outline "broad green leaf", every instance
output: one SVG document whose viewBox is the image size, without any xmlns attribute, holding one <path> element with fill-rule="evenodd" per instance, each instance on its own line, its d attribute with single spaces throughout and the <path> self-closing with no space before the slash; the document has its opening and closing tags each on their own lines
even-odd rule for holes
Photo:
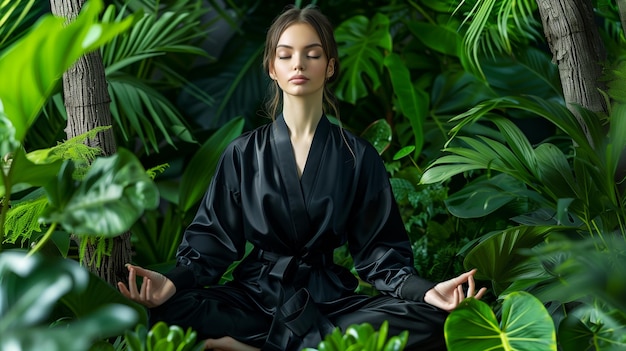
<svg viewBox="0 0 626 351">
<path fill-rule="evenodd" d="M 429 112 L 429 96 L 424 90 L 414 88 L 411 78 L 410 72 L 399 56 L 393 53 L 384 58 L 384 64 L 389 71 L 392 84 L 397 100 L 399 107 L 399 111 L 409 120 L 412 127 L 415 145 L 415 159 L 420 155 L 424 142 L 424 124 Z"/>
<path fill-rule="evenodd" d="M 497 91 L 500 96 L 505 96 L 509 95 L 514 96 L 524 95 L 531 91 L 535 95 L 548 99 L 552 98 L 562 100 L 562 89 L 557 65 L 552 62 L 552 58 L 549 52 L 535 48 L 526 46 L 523 50 L 516 51 L 514 56 L 505 54 L 485 58 L 482 67 L 487 81 L 492 88 Z"/>
<path fill-rule="evenodd" d="M 88 283 L 84 289 L 79 291 L 75 290 L 70 291 L 59 300 L 67 311 L 71 311 L 71 315 L 53 315 L 57 318 L 69 317 L 79 319 L 92 313 L 98 309 L 108 304 L 114 304 L 125 305 L 133 309 L 138 317 L 138 323 L 148 324 L 148 317 L 146 308 L 130 300 L 124 296 L 115 288 L 91 272 L 87 271 L 88 275 Z M 69 238 L 69 236 L 66 232 L 64 237 Z"/>
<path fill-rule="evenodd" d="M 488 279 L 492 281 L 496 296 L 502 292 L 516 277 L 511 273 L 519 266 L 525 263 L 529 258 L 521 254 L 520 250 L 532 248 L 544 241 L 549 233 L 559 227 L 545 226 L 532 227 L 520 226 L 504 230 L 492 236 L 476 245 L 465 257 L 464 264 L 465 268 L 477 268 L 478 271 L 476 275 L 477 279 Z"/>
<path fill-rule="evenodd" d="M 598 306 L 582 305 L 570 312 L 561 323 L 559 326 L 558 335 L 559 342 L 563 350 L 580 351 L 614 351 L 626 349 L 626 316 L 623 311 L 617 310 L 613 310 L 605 311 Z"/>
<path fill-rule="evenodd" d="M 71 172 L 67 171 L 62 172 L 56 182 L 49 184 L 46 188 L 48 192 L 50 206 L 48 214 L 42 219 L 48 223 L 55 222 L 60 223 L 64 228 L 73 233 L 90 235 L 117 236 L 130 228 L 133 223 L 137 220 L 144 210 L 156 208 L 159 201 L 158 191 L 152 180 L 146 173 L 138 159 L 130 152 L 124 149 L 119 149 L 117 153 L 110 157 L 102 157 L 95 160 L 85 176 L 76 189 L 71 189 L 70 182 Z M 66 161 L 65 165 L 71 165 L 71 161 Z"/>
<path fill-rule="evenodd" d="M 24 251 L 7 251 L 0 254 L 0 294 L 3 298 L 0 302 L 0 349 L 7 349 L 28 351 L 42 349 L 79 351 L 85 350 L 97 339 L 114 336 L 136 323 L 136 312 L 126 306 L 110 304 L 81 317 L 80 321 L 65 323 L 51 327 L 48 322 L 49 314 L 62 296 L 68 293 L 84 291 L 88 283 L 88 274 L 85 268 L 80 266 L 76 261 L 66 259 L 45 257 L 38 255 L 28 256 Z"/>
<path fill-rule="evenodd" d="M 202 197 L 207 189 L 220 157 L 227 145 L 234 139 L 242 133 L 244 121 L 242 118 L 236 118 L 227 123 L 214 133 L 200 148 L 195 154 L 184 171 L 180 185 L 180 189 L 179 208 L 184 212 L 190 210 Z"/>
<path fill-rule="evenodd" d="M 368 95 L 368 82 L 371 90 L 377 90 L 381 83 L 381 76 L 385 53 L 392 50 L 392 39 L 389 30 L 390 23 L 389 18 L 377 12 L 371 20 L 364 16 L 355 16 L 341 23 L 334 32 L 338 44 L 340 59 L 345 70 L 337 84 L 336 94 L 339 99 L 353 104 L 359 99 Z"/>
<path fill-rule="evenodd" d="M 458 57 L 462 52 L 462 42 L 463 40 L 457 29 L 445 24 L 437 24 L 424 21 L 412 21 L 407 23 L 408 28 L 416 38 L 429 48 L 440 53 L 455 57 Z"/>
<path fill-rule="evenodd" d="M 495 98 L 497 95 L 487 84 L 465 71 L 460 70 L 458 71 L 446 71 L 437 76 L 432 85 L 431 96 L 432 114 L 440 116 L 448 116 L 464 112 L 482 102 L 489 99 Z"/>
<path fill-rule="evenodd" d="M 473 298 L 467 298 L 452 312 L 445 322 L 444 329 L 447 347 L 449 351 L 461 351 L 508 350 L 529 351 L 533 350 L 552 351 L 557 350 L 554 322 L 542 303 L 528 292 L 516 292 L 505 296 L 503 300 L 501 321 L 499 322 L 487 304 Z"/>
<path fill-rule="evenodd" d="M 17 330 L 0 339 L 0 349 L 17 349 L 23 351 L 34 351 L 41 350 L 44 344 L 48 350 L 81 351 L 87 350 L 96 340 L 115 336 L 136 323 L 135 311 L 127 306 L 110 304 L 78 321 L 73 321 L 61 326 L 52 327 L 45 325 Z"/>
<path fill-rule="evenodd" d="M 503 174 L 499 174 L 491 178 L 479 180 L 467 185 L 457 192 L 449 196 L 445 201 L 447 209 L 455 216 L 461 218 L 476 218 L 483 217 L 499 209 L 509 203 L 525 195 L 526 191 L 526 185 L 512 177 Z"/>
<path fill-rule="evenodd" d="M 379 154 L 382 154 L 389 146 L 391 142 L 392 138 L 392 130 L 390 125 L 383 119 L 379 119 L 370 124 L 361 134 L 361 137 L 368 141 L 372 144 Z"/>
<path fill-rule="evenodd" d="M 10 165 L 11 171 L 11 179 L 14 184 L 12 185 L 11 190 L 12 193 L 33 187 L 43 186 L 58 173 L 62 163 L 61 161 L 34 163 L 30 161 L 27 155 L 22 148 L 18 148 L 13 155 Z M 3 183 L 0 183 L 0 197 L 4 196 L 6 190 Z"/>
<path fill-rule="evenodd" d="M 540 186 L 547 194 L 551 194 L 553 199 L 576 197 L 574 198 L 580 198 L 584 197 L 572 174 L 572 167 L 568 161 L 566 156 L 562 151 L 552 144 L 546 143 L 538 146 L 535 150 L 535 154 L 537 161 L 537 167 L 536 172 L 540 181 Z"/>
<path fill-rule="evenodd" d="M 119 23 L 97 23 L 98 16 L 103 7 L 102 0 L 91 0 L 84 4 L 81 13 L 71 24 L 66 25 L 66 19 L 47 15 L 38 22 L 24 38 L 2 53 L 0 57 L 0 74 L 3 82 L 0 86 L 0 102 L 6 115 L 11 121 L 15 129 L 15 140 L 22 141 L 29 126 L 33 123 L 44 103 L 49 97 L 62 74 L 80 57 L 86 53 L 94 50 L 128 28 L 131 23 L 132 17 Z"/>
</svg>

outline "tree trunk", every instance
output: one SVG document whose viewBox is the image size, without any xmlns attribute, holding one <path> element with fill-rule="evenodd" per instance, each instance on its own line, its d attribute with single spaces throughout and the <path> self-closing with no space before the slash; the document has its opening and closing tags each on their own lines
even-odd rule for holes
<svg viewBox="0 0 626 351">
<path fill-rule="evenodd" d="M 602 42 L 594 20 L 593 5 L 587 0 L 537 0 L 538 8 L 542 21 L 545 35 L 553 56 L 553 60 L 558 66 L 565 100 L 568 107 L 579 120 L 586 132 L 587 128 L 583 123 L 575 106 L 579 105 L 595 112 L 607 112 L 607 107 L 604 99 L 598 89 L 604 90 L 605 86 L 600 79 L 602 72 L 602 64 L 606 59 L 606 50 Z"/>
<path fill-rule="evenodd" d="M 98 50 L 81 57 L 63 76 L 63 90 L 65 107 L 67 112 L 67 125 L 65 131 L 68 139 L 86 132 L 98 126 L 111 126 L 110 102 L 102 59 Z M 125 264 L 131 261 L 131 254 L 130 233 L 125 233 L 112 239 L 111 255 L 102 257 L 101 265 L 97 266 L 94 257 L 96 248 L 89 244 L 83 263 L 93 272 L 112 285 L 121 280 L 125 280 L 126 274 Z M 50 0 L 52 13 L 58 16 L 66 18 L 70 21 L 74 20 L 80 11 L 85 0 Z M 99 134 L 92 140 L 86 140 L 89 146 L 100 148 L 106 156 L 116 153 L 116 146 L 113 133 L 110 129 Z"/>
</svg>

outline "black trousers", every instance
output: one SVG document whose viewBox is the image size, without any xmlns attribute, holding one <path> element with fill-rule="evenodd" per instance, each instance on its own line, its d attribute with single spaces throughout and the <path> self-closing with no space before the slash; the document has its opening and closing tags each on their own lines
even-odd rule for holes
<svg viewBox="0 0 626 351">
<path fill-rule="evenodd" d="M 384 295 L 372 297 L 357 294 L 327 303 L 313 303 L 316 315 L 295 311 L 290 318 L 301 318 L 305 324 L 300 323 L 304 335 L 297 336 L 282 325 L 284 321 L 279 321 L 275 333 L 291 333 L 287 335 L 279 335 L 278 339 L 290 338 L 286 351 L 298 351 L 306 347 L 317 348 L 318 344 L 329 331 L 329 327 L 340 327 L 342 331 L 352 324 L 370 323 L 376 331 L 384 321 L 388 321 L 389 326 L 388 337 L 397 335 L 406 329 L 409 333 L 409 339 L 405 350 L 446 350 L 443 332 L 443 325 L 448 313 L 426 303 L 403 300 Z M 242 290 L 231 286 L 217 286 L 213 288 L 186 290 L 177 293 L 163 305 L 150 310 L 150 324 L 160 321 L 186 328 L 190 327 L 198 333 L 198 340 L 230 336 L 244 343 L 261 348 L 265 346 L 274 317 L 274 312 L 263 307 Z"/>
</svg>

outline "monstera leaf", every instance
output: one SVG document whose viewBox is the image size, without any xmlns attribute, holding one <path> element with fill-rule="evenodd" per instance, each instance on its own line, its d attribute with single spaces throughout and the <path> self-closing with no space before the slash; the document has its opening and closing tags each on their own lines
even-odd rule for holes
<svg viewBox="0 0 626 351">
<path fill-rule="evenodd" d="M 542 303 L 536 298 L 527 292 L 515 292 L 506 296 L 503 301 L 501 322 L 497 320 L 495 315 L 486 303 L 473 298 L 468 298 L 463 301 L 460 306 L 451 313 L 447 319 L 444 328 L 447 347 L 449 351 L 482 351 L 487 350 L 496 351 L 501 350 L 532 351 L 536 350 L 551 351 L 557 350 L 554 322 Z"/>
<path fill-rule="evenodd" d="M 336 94 L 339 99 L 354 104 L 360 98 L 364 97 L 369 93 L 365 78 L 368 79 L 372 90 L 376 90 L 380 85 L 385 51 L 392 51 L 392 39 L 389 32 L 390 20 L 384 15 L 378 13 L 370 20 L 364 16 L 356 16 L 343 22 L 335 31 L 336 40 L 339 46 L 339 54 L 345 71 L 337 85 Z"/>
</svg>

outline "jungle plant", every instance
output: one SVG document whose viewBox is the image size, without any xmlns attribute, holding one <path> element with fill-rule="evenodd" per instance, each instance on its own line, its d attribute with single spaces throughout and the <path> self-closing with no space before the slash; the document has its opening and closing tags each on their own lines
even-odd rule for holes
<svg viewBox="0 0 626 351">
<path fill-rule="evenodd" d="M 404 350 L 408 339 L 408 331 L 402 332 L 398 335 L 388 337 L 388 322 L 384 321 L 377 332 L 369 323 L 356 324 L 350 326 L 343 332 L 336 328 L 321 341 L 317 349 L 313 348 L 306 348 L 302 351 L 315 351 L 319 350 L 338 351 L 357 350 L 386 351 L 397 351 Z"/>
<path fill-rule="evenodd" d="M 540 301 L 529 293 L 523 292 L 515 292 L 504 296 L 501 313 L 501 321 L 499 322 L 488 304 L 473 298 L 467 298 L 454 310 L 446 320 L 444 328 L 447 348 L 450 351 L 516 350 L 523 351 L 537 350 L 556 351 L 557 347 L 554 323 L 549 313 Z"/>
<path fill-rule="evenodd" d="M 2 347 L 20 350 L 43 349 L 85 350 L 96 339 L 115 335 L 138 321 L 138 316 L 145 320 L 145 312 L 125 299 L 111 287 L 103 288 L 104 282 L 89 275 L 78 263 L 67 259 L 44 259 L 38 252 L 55 233 L 56 226 L 85 235 L 115 236 L 129 228 L 145 209 L 154 208 L 158 202 L 158 191 L 142 166 L 131 152 L 123 150 L 109 158 L 97 157 L 79 182 L 75 177 L 76 164 L 49 149 L 26 152 L 23 146 L 24 138 L 64 71 L 80 56 L 98 47 L 129 27 L 132 17 L 120 22 L 102 24 L 97 18 L 103 8 L 102 1 L 93 0 L 85 5 L 80 15 L 71 23 L 66 25 L 65 19 L 46 15 L 28 33 L 0 54 L 0 73 L 4 83 L 0 88 L 0 155 L 2 153 L 0 227 L 0 240 L 4 241 L 5 232 L 16 229 L 4 226 L 8 212 L 14 210 L 12 199 L 17 198 L 45 198 L 44 211 L 41 216 L 34 216 L 33 221 L 42 220 L 46 233 L 28 253 L 11 251 L 0 254 L 0 285 L 3 289 L 0 316 Z M 82 322 L 59 326 L 69 319 L 80 318 Z M 114 301 L 128 306 L 105 306 Z M 54 323 L 60 327 L 50 329 L 46 324 Z M 100 312 L 93 312 L 98 306 L 104 306 Z"/>
<path fill-rule="evenodd" d="M 421 178 L 424 183 L 439 182 L 461 173 L 476 170 L 485 170 L 490 176 L 479 180 L 448 200 L 456 205 L 456 215 L 469 217 L 485 215 L 511 202 L 522 202 L 530 205 L 529 210 L 512 218 L 512 225 L 507 228 L 484 235 L 466 248 L 465 266 L 479 268 L 479 278 L 486 278 L 492 281 L 495 295 L 502 296 L 514 291 L 527 290 L 544 302 L 563 306 L 557 310 L 571 318 L 572 304 L 581 304 L 595 313 L 605 315 L 617 315 L 612 323 L 597 322 L 592 319 L 579 319 L 579 323 L 592 331 L 591 338 L 611 333 L 610 345 L 624 345 L 624 315 L 614 302 L 624 288 L 624 284 L 617 282 L 610 297 L 588 286 L 581 290 L 567 287 L 580 276 L 587 276 L 584 272 L 586 268 L 574 263 L 577 256 L 572 248 L 581 245 L 579 239 L 592 240 L 585 246 L 593 249 L 588 255 L 596 255 L 600 262 L 607 262 L 605 269 L 612 275 L 620 276 L 620 256 L 623 260 L 623 251 L 615 249 L 623 246 L 614 243 L 626 241 L 626 218 L 624 193 L 620 187 L 623 180 L 619 164 L 626 145 L 626 125 L 623 89 L 618 79 L 606 93 L 611 105 L 611 115 L 604 116 L 579 108 L 578 118 L 582 118 L 585 128 L 581 126 L 576 116 L 561 103 L 533 97 L 509 97 L 490 100 L 455 118 L 458 124 L 446 150 L 449 154 L 435 160 Z M 560 132 L 555 141 L 545 140 L 534 147 L 515 125 L 500 114 L 512 110 L 522 111 L 538 115 L 554 124 Z M 462 135 L 463 128 L 470 124 L 482 122 L 489 123 L 497 127 L 500 139 L 485 135 L 471 136 Z M 559 335 L 568 333 L 567 329 L 576 323 L 568 323 L 559 330 Z M 616 77 L 621 77 L 624 65 L 616 65 Z M 550 254 L 538 254 L 549 249 Z M 558 312 L 554 319 L 560 320 Z"/>
<path fill-rule="evenodd" d="M 96 341 L 105 338 L 115 336 L 134 325 L 138 320 L 138 312 L 125 304 L 113 304 L 112 300 L 99 304 L 100 301 L 90 300 L 90 309 L 82 313 L 74 308 L 73 318 L 50 319 L 56 306 L 68 293 L 79 294 L 84 292 L 93 279 L 98 280 L 96 276 L 90 276 L 88 272 L 75 261 L 58 258 L 48 258 L 38 254 L 30 256 L 24 251 L 7 251 L 0 254 L 0 296 L 4 297 L 0 301 L 0 350 L 56 350 L 85 351 Z M 76 301 L 62 306 L 70 309 L 77 306 Z"/>
<path fill-rule="evenodd" d="M 184 330 L 178 326 L 173 325 L 169 326 L 163 322 L 158 322 L 148 330 L 144 324 L 138 324 L 133 331 L 128 329 L 124 335 L 124 341 L 126 346 L 126 350 L 131 351 L 152 351 L 165 350 L 188 351 L 195 351 L 204 350 L 204 342 L 198 341 L 196 332 L 191 329 Z"/>
</svg>

